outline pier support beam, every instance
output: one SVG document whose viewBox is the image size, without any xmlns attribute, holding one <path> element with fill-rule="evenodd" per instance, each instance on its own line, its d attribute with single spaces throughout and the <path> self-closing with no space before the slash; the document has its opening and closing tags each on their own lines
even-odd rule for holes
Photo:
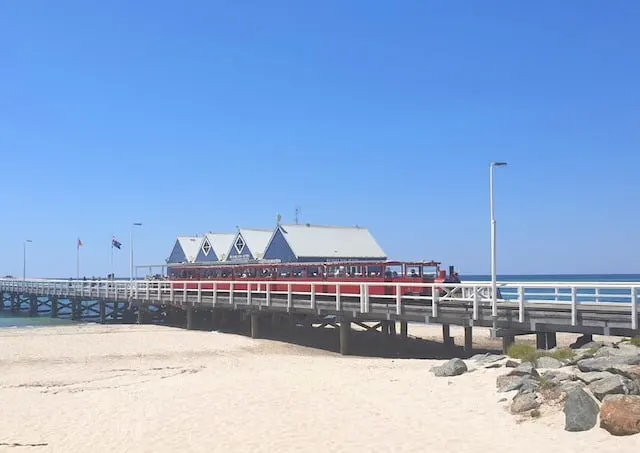
<svg viewBox="0 0 640 453">
<path fill-rule="evenodd" d="M 193 329 L 193 306 L 189 305 L 186 308 L 186 328 L 189 330 Z"/>
<path fill-rule="evenodd" d="M 395 339 L 397 335 L 397 328 L 395 319 L 390 321 L 388 321 L 388 330 L 389 336 L 393 339 Z"/>
<path fill-rule="evenodd" d="M 400 334 L 401 338 L 406 339 L 408 336 L 408 322 L 406 321 L 401 321 L 400 324 Z"/>
<path fill-rule="evenodd" d="M 556 332 L 536 332 L 536 348 L 542 350 L 547 350 L 555 348 L 557 344 Z"/>
<path fill-rule="evenodd" d="M 99 321 L 102 325 L 106 323 L 106 303 L 104 300 L 100 300 L 99 303 Z"/>
<path fill-rule="evenodd" d="M 136 324 L 143 324 L 144 322 L 144 317 L 145 309 L 142 304 L 138 305 L 137 318 L 136 322 L 138 323 Z"/>
<path fill-rule="evenodd" d="M 443 324 L 442 326 L 443 338 L 443 342 L 444 346 L 449 347 L 454 345 L 454 340 L 452 336 L 451 338 L 450 331 L 450 325 L 448 324 Z"/>
<path fill-rule="evenodd" d="M 349 355 L 349 341 L 351 326 L 351 321 L 347 319 L 343 318 L 340 322 L 340 353 L 343 355 Z"/>
<path fill-rule="evenodd" d="M 465 326 L 464 329 L 464 351 L 467 352 L 471 352 L 473 349 L 473 344 L 472 327 L 470 326 Z"/>
<path fill-rule="evenodd" d="M 38 300 L 37 296 L 33 295 L 32 294 L 29 298 L 29 316 L 33 317 L 38 315 Z"/>
<path fill-rule="evenodd" d="M 507 353 L 508 349 L 515 343 L 515 336 L 511 334 L 505 334 L 502 338 L 502 349 L 503 353 Z"/>
<path fill-rule="evenodd" d="M 250 321 L 251 337 L 254 338 L 259 338 L 259 314 L 257 313 L 251 313 L 250 316 Z"/>
<path fill-rule="evenodd" d="M 82 303 L 80 299 L 75 298 L 73 299 L 72 300 L 72 320 L 80 320 L 82 315 Z"/>
<path fill-rule="evenodd" d="M 55 296 L 51 298 L 51 308 L 50 317 L 53 318 L 57 318 L 58 316 L 58 297 Z"/>
</svg>

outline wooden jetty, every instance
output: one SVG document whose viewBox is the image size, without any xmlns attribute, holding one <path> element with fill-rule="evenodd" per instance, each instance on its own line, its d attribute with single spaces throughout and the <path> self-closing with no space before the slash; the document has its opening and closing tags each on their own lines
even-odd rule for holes
<svg viewBox="0 0 640 453">
<path fill-rule="evenodd" d="M 444 343 L 453 343 L 449 331 L 451 325 L 464 326 L 465 350 L 472 350 L 472 330 L 474 326 L 490 327 L 495 336 L 502 337 L 504 350 L 514 342 L 515 336 L 536 333 L 539 348 L 554 348 L 556 332 L 569 332 L 589 335 L 638 336 L 638 294 L 640 284 L 571 282 L 567 283 L 500 282 L 494 298 L 489 282 L 440 283 L 363 283 L 346 280 L 335 282 L 336 291 L 330 294 L 319 292 L 321 283 L 305 282 L 305 291 L 299 291 L 301 283 L 277 281 L 280 289 L 285 283 L 289 291 L 272 291 L 270 282 L 262 280 L 244 280 L 236 282 L 242 289 L 238 290 L 228 281 L 191 281 L 184 283 L 166 280 L 96 281 L 41 279 L 0 279 L 0 309 L 10 309 L 16 312 L 27 310 L 32 317 L 44 312 L 53 317 L 66 316 L 76 320 L 94 319 L 102 323 L 131 319 L 140 323 L 167 316 L 181 315 L 186 328 L 191 329 L 198 314 L 207 313 L 210 322 L 229 316 L 241 316 L 249 321 L 251 336 L 258 338 L 261 323 L 274 315 L 288 317 L 311 327 L 335 327 L 339 332 L 341 354 L 348 354 L 351 325 L 357 324 L 368 329 L 379 329 L 391 336 L 397 336 L 396 325 L 400 323 L 400 337 L 407 337 L 408 323 L 441 323 Z M 372 287 L 394 286 L 396 295 L 386 296 L 382 295 L 370 296 Z M 400 288 L 410 287 L 425 295 L 406 295 Z"/>
</svg>

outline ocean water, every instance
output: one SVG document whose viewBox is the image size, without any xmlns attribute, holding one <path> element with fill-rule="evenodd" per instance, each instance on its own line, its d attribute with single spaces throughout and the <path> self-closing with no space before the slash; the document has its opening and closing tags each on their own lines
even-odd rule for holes
<svg viewBox="0 0 640 453">
<path fill-rule="evenodd" d="M 614 283 L 621 282 L 640 285 L 640 274 L 540 274 L 536 275 L 498 275 L 497 282 L 527 282 L 531 283 L 544 282 Z M 0 311 L 0 328 L 36 327 L 43 326 L 70 325 L 80 322 L 84 323 L 88 321 L 72 321 L 64 317 L 66 313 L 61 309 L 60 314 L 64 318 L 50 318 L 47 312 L 41 312 L 37 317 L 30 317 L 25 314 L 13 314 L 8 310 Z M 618 303 L 631 303 L 631 288 L 624 288 L 601 289 L 596 293 L 595 289 L 583 288 L 577 288 L 577 302 Z M 570 302 L 572 297 L 570 288 L 563 289 L 557 292 L 550 288 L 525 288 L 525 298 L 529 300 Z M 478 281 L 487 282 L 491 280 L 490 275 L 460 275 L 462 282 Z M 500 296 L 505 299 L 514 300 L 518 298 L 517 288 L 502 288 Z"/>
</svg>

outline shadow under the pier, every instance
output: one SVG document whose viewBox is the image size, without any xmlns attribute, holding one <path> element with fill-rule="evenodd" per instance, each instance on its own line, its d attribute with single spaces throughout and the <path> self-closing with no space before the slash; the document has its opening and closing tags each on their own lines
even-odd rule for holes
<svg viewBox="0 0 640 453">
<path fill-rule="evenodd" d="M 405 338 L 398 335 L 391 335 L 375 330 L 367 331 L 357 329 L 350 330 L 348 345 L 348 355 L 353 356 L 403 359 L 436 359 L 467 358 L 475 354 L 490 353 L 500 353 L 500 348 L 492 349 L 480 348 L 467 351 L 460 345 L 446 345 L 442 342 L 416 337 L 409 335 Z M 340 354 L 340 337 L 339 328 L 328 326 L 323 328 L 311 327 L 302 323 L 295 323 L 285 317 L 278 323 L 273 323 L 261 318 L 259 326 L 259 338 Z M 234 313 L 223 321 L 214 323 L 216 329 L 211 329 L 212 323 L 211 312 L 199 312 L 193 319 L 192 329 L 209 331 L 214 330 L 225 333 L 250 336 L 250 324 L 249 319 L 243 318 L 239 312 Z M 185 328 L 184 317 L 166 319 L 165 325 Z"/>
</svg>

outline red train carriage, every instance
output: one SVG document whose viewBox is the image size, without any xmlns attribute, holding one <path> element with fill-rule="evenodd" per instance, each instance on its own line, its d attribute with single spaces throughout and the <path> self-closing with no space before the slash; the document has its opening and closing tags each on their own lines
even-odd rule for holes
<svg viewBox="0 0 640 453">
<path fill-rule="evenodd" d="M 239 291 L 247 291 L 250 283 L 252 291 L 265 291 L 267 282 L 270 283 L 270 291 L 274 293 L 286 293 L 290 282 L 292 292 L 311 292 L 311 283 L 315 283 L 316 294 L 335 294 L 338 284 L 340 293 L 346 295 L 360 293 L 360 284 L 368 282 L 393 283 L 397 284 L 410 283 L 459 282 L 452 266 L 448 277 L 445 271 L 440 271 L 440 263 L 435 261 L 421 262 L 411 262 L 393 261 L 375 262 L 365 261 L 361 262 L 346 261 L 342 262 L 310 263 L 292 263 L 268 262 L 254 263 L 215 263 L 206 265 L 188 264 L 169 266 L 169 279 L 175 282 L 173 285 L 176 290 L 182 290 L 186 284 L 187 289 L 198 289 L 198 280 L 202 290 L 213 290 L 213 284 L 206 280 L 216 280 L 218 290 L 228 291 L 233 283 L 233 289 Z M 397 285 L 382 285 L 369 287 L 369 295 L 395 295 Z M 431 291 L 429 287 L 401 286 L 401 294 L 406 295 L 414 294 L 430 295 Z"/>
</svg>

